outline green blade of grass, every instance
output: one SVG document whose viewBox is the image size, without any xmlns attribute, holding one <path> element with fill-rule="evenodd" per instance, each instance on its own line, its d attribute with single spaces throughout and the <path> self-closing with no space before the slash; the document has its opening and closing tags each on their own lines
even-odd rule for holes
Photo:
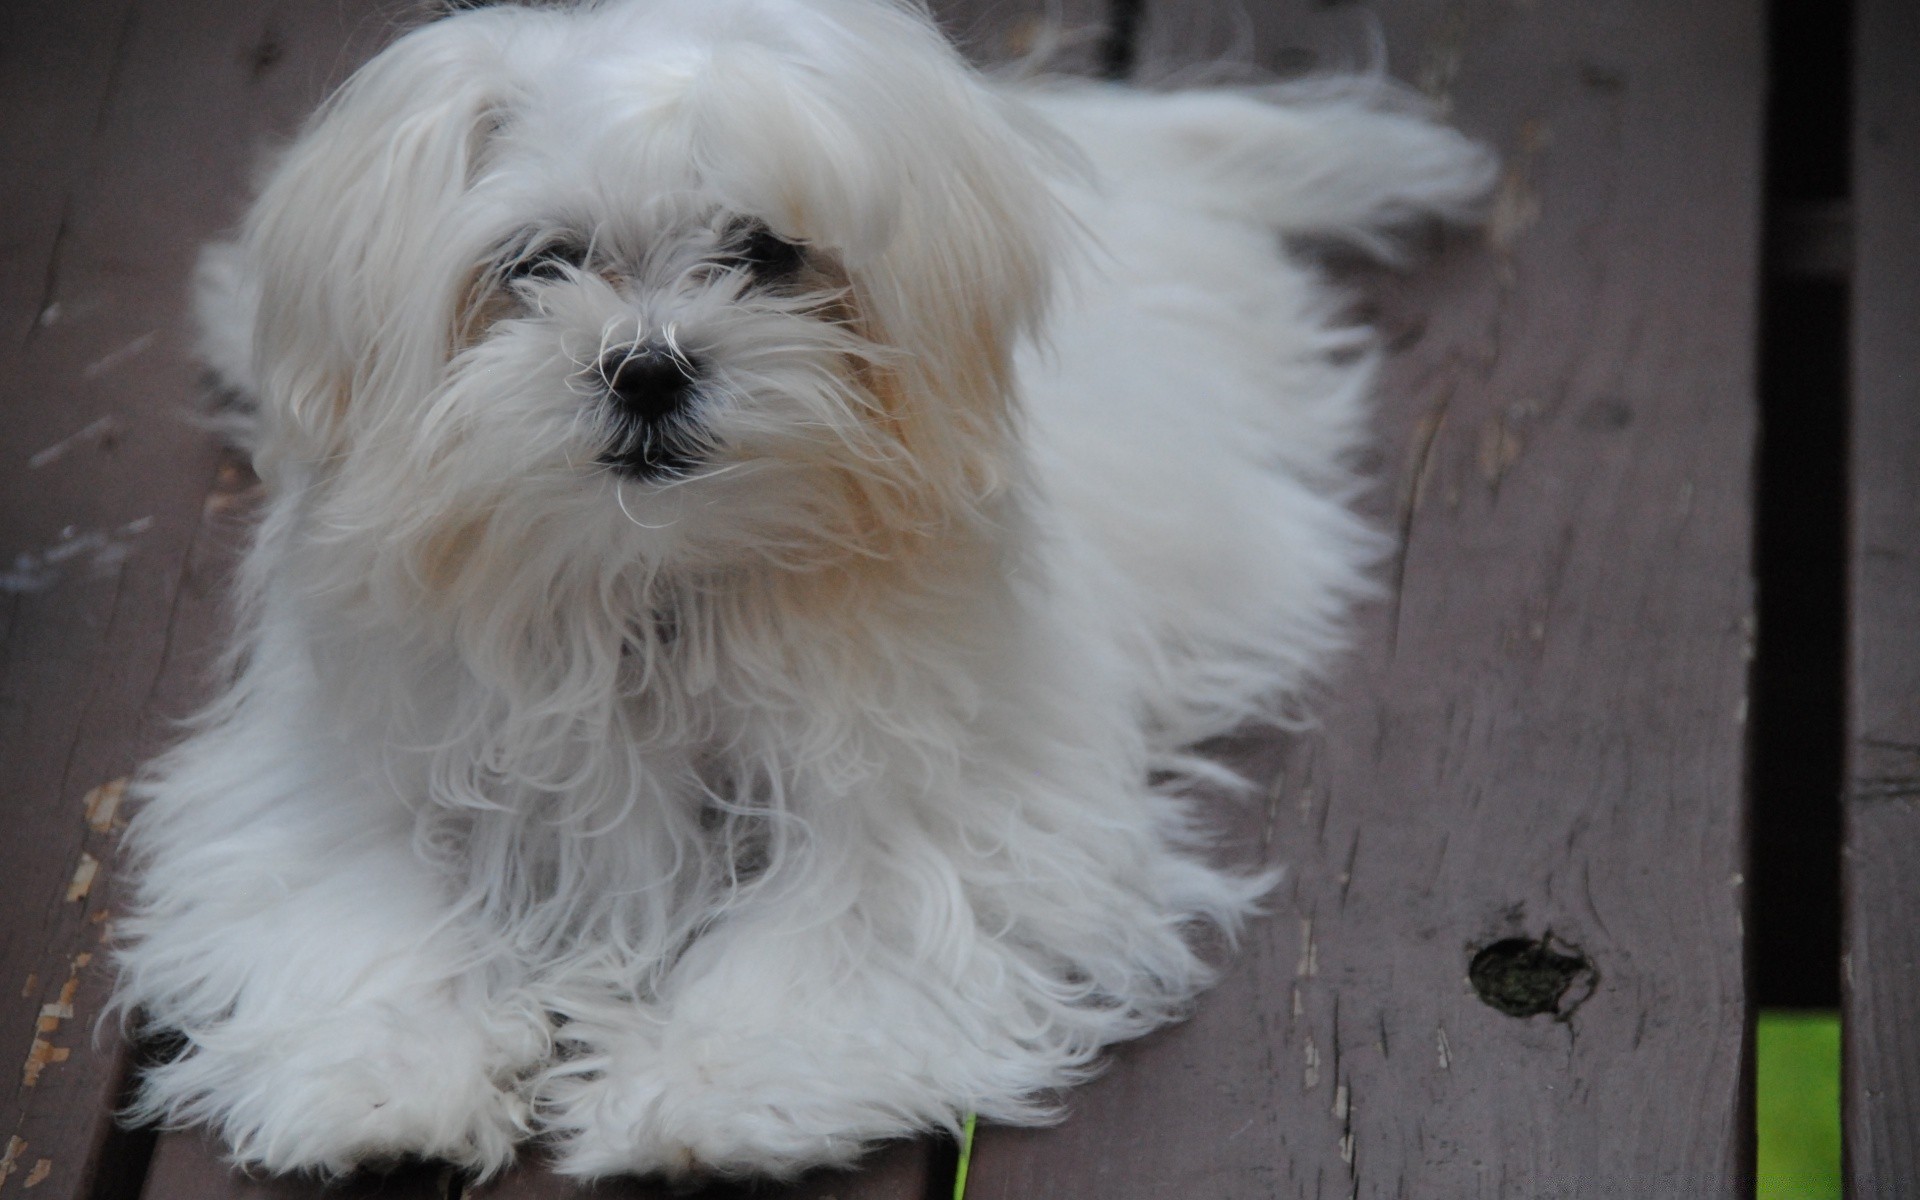
<svg viewBox="0 0 1920 1200">
<path fill-rule="evenodd" d="M 964 1200 L 976 1127 L 976 1114 L 968 1113 L 963 1128 L 954 1180 L 953 1200 Z"/>
</svg>

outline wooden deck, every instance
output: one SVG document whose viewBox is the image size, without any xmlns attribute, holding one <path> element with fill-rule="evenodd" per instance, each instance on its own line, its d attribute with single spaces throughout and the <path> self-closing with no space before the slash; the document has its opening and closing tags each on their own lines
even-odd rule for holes
<svg viewBox="0 0 1920 1200">
<path fill-rule="evenodd" d="M 1731 1197 L 1751 1194 L 1751 931 L 1746 927 L 1755 485 L 1765 51 L 1760 0 L 1597 0 L 1581 5 L 1376 0 L 1369 10 L 1294 0 L 1234 8 L 1218 0 L 1147 0 L 1131 56 L 1149 78 L 1228 54 L 1274 72 L 1366 60 L 1377 31 L 1392 73 L 1424 89 L 1507 160 L 1489 231 L 1442 246 L 1412 275 L 1354 275 L 1393 352 L 1382 386 L 1376 517 L 1402 536 L 1392 598 L 1364 613 L 1362 647 L 1327 694 L 1318 731 L 1220 748 L 1269 786 L 1262 807 L 1221 809 L 1241 857 L 1286 864 L 1287 881 L 1192 1021 L 1122 1048 L 1056 1129 L 980 1131 L 968 1195 L 983 1200 L 1310 1197 Z M 185 415 L 199 384 L 182 318 L 182 283 L 197 246 L 236 218 L 251 159 L 391 32 L 391 0 L 13 0 L 0 11 L 0 457 L 1 758 L 10 836 L 0 840 L 0 1057 L 20 1067 L 0 1092 L 0 1200 L 237 1200 L 318 1196 L 314 1184 L 233 1176 L 200 1134 L 117 1131 L 110 1118 L 129 1055 L 100 1016 L 121 782 L 203 695 L 249 481 Z M 1920 1042 L 1911 1017 L 1920 968 L 1920 621 L 1920 302 L 1919 14 L 1906 0 L 1859 0 L 1852 283 L 1854 357 L 1846 982 L 1849 1173 L 1858 1196 L 1920 1190 Z M 934 6 L 985 57 L 1021 53 L 1057 34 L 1068 62 L 1112 59 L 1101 1 L 956 0 Z M 887 1147 L 863 1169 L 782 1189 L 711 1189 L 703 1197 L 914 1200 L 951 1193 L 952 1148 L 928 1141 Z M 332 1190 L 339 1198 L 545 1200 L 584 1194 L 532 1164 L 479 1188 L 429 1166 Z M 635 1200 L 667 1193 L 629 1181 L 591 1192 Z"/>
</svg>

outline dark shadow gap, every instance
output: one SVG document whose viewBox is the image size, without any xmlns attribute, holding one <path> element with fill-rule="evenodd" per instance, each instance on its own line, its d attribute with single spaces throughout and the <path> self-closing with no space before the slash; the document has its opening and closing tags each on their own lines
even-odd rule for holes
<svg viewBox="0 0 1920 1200">
<path fill-rule="evenodd" d="M 924 1200 L 953 1200 L 958 1169 L 960 1148 L 954 1139 L 943 1135 L 926 1138 L 927 1166 L 926 1173 L 927 1185 Z"/>
<path fill-rule="evenodd" d="M 151 1126 L 129 1127 L 118 1118 L 132 1100 L 139 1070 L 151 1062 L 150 1051 L 144 1047 L 130 1047 L 120 1054 L 120 1076 L 114 1094 L 114 1107 L 94 1158 L 94 1172 L 85 1192 L 87 1200 L 140 1200 L 158 1140 L 158 1130 Z"/>
<path fill-rule="evenodd" d="M 1839 1003 L 1841 794 L 1845 737 L 1846 525 L 1849 288 L 1843 271 L 1816 271 L 1796 249 L 1813 213 L 1844 213 L 1849 184 L 1851 4 L 1771 0 L 1765 213 L 1768 254 L 1761 292 L 1758 368 L 1761 431 L 1756 482 L 1757 645 L 1752 674 L 1750 876 L 1750 957 L 1754 1000 L 1757 1007 L 1833 1008 Z"/>
<path fill-rule="evenodd" d="M 1145 0 L 1108 0 L 1106 33 L 1100 48 L 1098 67 L 1101 78 L 1115 81 L 1128 80 L 1136 73 L 1141 30 L 1145 19 Z"/>
</svg>

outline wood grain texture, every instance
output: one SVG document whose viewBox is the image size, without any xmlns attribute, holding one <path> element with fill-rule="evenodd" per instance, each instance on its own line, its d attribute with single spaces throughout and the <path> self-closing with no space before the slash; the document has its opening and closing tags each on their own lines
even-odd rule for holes
<svg viewBox="0 0 1920 1200">
<path fill-rule="evenodd" d="M 182 285 L 196 246 L 232 217 L 260 100 L 241 104 L 219 85 L 258 73 L 255 5 L 241 2 L 180 5 L 149 0 L 104 0 L 78 5 L 28 2 L 5 6 L 0 31 L 0 211 L 7 212 L 0 263 L 0 548 L 11 567 L 0 574 L 0 745 L 8 837 L 0 841 L 0 1045 L 8 1082 L 0 1096 L 0 1196 L 129 1195 L 145 1162 L 144 1139 L 115 1135 L 111 1119 L 124 1053 L 111 1028 L 95 1032 L 108 987 L 102 945 L 110 928 L 120 783 L 197 700 L 220 611 L 223 499 L 215 444 L 186 419 L 199 379 L 183 348 Z"/>
<path fill-rule="evenodd" d="M 1853 390 L 1851 417 L 1851 604 L 1849 774 L 1845 852 L 1846 946 L 1843 975 L 1845 1052 L 1844 1095 L 1846 1170 L 1852 1195 L 1879 1197 L 1920 1185 L 1920 1028 L 1914 1020 L 1920 987 L 1920 524 L 1920 226 L 1914 222 L 1920 199 L 1920 10 L 1904 0 L 1859 0 L 1855 54 Z"/>
<path fill-rule="evenodd" d="M 322 1200 L 459 1200 L 462 1183 L 453 1167 L 436 1164 L 409 1165 L 385 1174 L 364 1173 L 325 1185 L 311 1178 L 259 1176 L 231 1169 L 223 1160 L 223 1149 L 211 1135 L 194 1131 L 165 1134 L 153 1154 L 142 1200 Z"/>
<path fill-rule="evenodd" d="M 1108 1076 L 1066 1098 L 1072 1116 L 1057 1130 L 985 1132 L 974 1156 L 975 1200 L 1165 1197 L 1735 1196 L 1748 1187 L 1742 860 L 1743 741 L 1752 604 L 1749 533 L 1761 70 L 1758 9 L 1742 0 L 1676 6 L 1644 0 L 1565 6 L 1410 2 L 1380 6 L 1391 70 L 1434 94 L 1466 130 L 1499 144 L 1507 161 L 1488 236 L 1377 292 L 1392 358 L 1381 388 L 1386 454 L 1380 516 L 1403 534 L 1395 598 L 1364 614 L 1360 652 L 1333 689 L 1320 733 L 1236 751 L 1267 788 L 1265 812 L 1241 814 L 1241 850 L 1288 866 L 1287 879 L 1192 1022 L 1118 1051 Z M 1470 957 L 1490 943 L 1552 935 L 1557 950 L 1591 963 L 1552 1016 L 1512 1017 L 1481 1001 L 1467 980 Z M 1288 20 L 1292 5 L 1256 10 L 1256 44 L 1280 44 L 1262 22 Z"/>
<path fill-rule="evenodd" d="M 924 1200 L 934 1194 L 934 1176 L 941 1171 L 944 1158 L 923 1142 L 903 1142 L 886 1145 L 869 1156 L 856 1170 L 817 1171 L 788 1186 L 765 1183 L 717 1184 L 691 1191 L 678 1190 L 646 1180 L 612 1179 L 587 1184 L 550 1173 L 537 1163 L 511 1171 L 500 1180 L 475 1187 L 465 1194 L 473 1200 Z"/>
</svg>

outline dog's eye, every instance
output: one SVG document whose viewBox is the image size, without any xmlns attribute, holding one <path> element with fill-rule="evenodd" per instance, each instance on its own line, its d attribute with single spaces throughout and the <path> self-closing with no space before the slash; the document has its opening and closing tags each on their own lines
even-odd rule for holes
<svg viewBox="0 0 1920 1200">
<path fill-rule="evenodd" d="M 729 252 L 722 257 L 727 265 L 746 270 L 757 282 L 779 282 L 790 278 L 799 272 L 806 260 L 804 247 L 783 239 L 764 226 L 754 225 L 736 234 Z"/>
<path fill-rule="evenodd" d="M 568 239 L 546 243 L 530 248 L 508 263 L 503 274 L 509 282 L 530 280 L 553 281 L 564 278 L 569 268 L 584 269 L 588 256 L 586 244 Z"/>
</svg>

